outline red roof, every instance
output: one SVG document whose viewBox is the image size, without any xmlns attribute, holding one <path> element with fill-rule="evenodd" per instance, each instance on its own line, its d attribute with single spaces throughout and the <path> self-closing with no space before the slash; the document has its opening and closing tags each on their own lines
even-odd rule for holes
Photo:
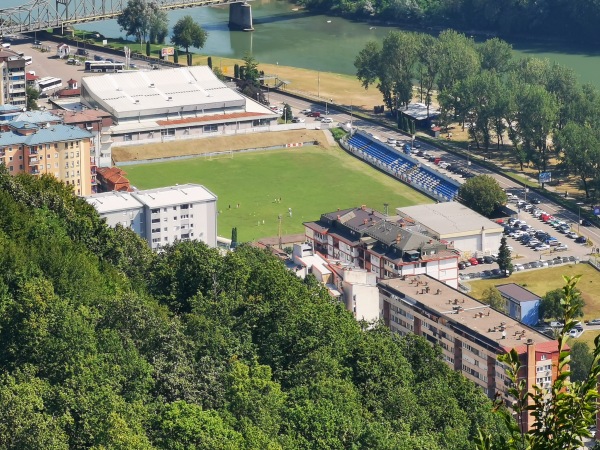
<svg viewBox="0 0 600 450">
<path fill-rule="evenodd" d="M 26 73 L 26 81 L 34 81 L 40 78 L 41 77 L 28 73 Z"/>
<path fill-rule="evenodd" d="M 77 81 L 73 79 L 71 79 L 66 82 L 69 84 L 77 84 Z"/>
<path fill-rule="evenodd" d="M 57 92 L 57 96 L 60 97 L 74 97 L 79 96 L 81 95 L 81 91 L 78 87 L 77 89 L 63 89 Z"/>
<path fill-rule="evenodd" d="M 558 352 L 558 344 L 556 340 L 550 340 L 542 342 L 535 344 L 535 351 L 545 353 L 553 353 Z M 518 354 L 522 354 L 527 352 L 527 345 L 521 345 L 523 346 L 514 347 Z M 569 349 L 567 345 L 564 350 Z M 510 351 L 510 348 L 505 350 Z"/>
</svg>

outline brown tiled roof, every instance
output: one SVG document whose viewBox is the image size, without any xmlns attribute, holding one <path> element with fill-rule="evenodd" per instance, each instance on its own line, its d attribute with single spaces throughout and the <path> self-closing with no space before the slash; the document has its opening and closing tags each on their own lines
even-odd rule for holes
<svg viewBox="0 0 600 450">
<path fill-rule="evenodd" d="M 63 89 L 57 92 L 58 97 L 72 97 L 79 96 L 81 95 L 81 91 L 78 87 L 77 89 Z"/>
<path fill-rule="evenodd" d="M 213 121 L 217 120 L 230 119 L 237 119 L 254 117 L 259 116 L 267 116 L 267 114 L 255 113 L 243 112 L 238 113 L 222 114 L 216 114 L 199 117 L 189 118 L 170 120 L 160 120 L 156 122 L 160 125 L 165 125 L 163 126 L 191 123 Z"/>
</svg>

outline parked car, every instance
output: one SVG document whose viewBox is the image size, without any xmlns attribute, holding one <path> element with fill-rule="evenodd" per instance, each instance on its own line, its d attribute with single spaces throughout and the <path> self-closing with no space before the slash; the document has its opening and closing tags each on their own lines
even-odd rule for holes
<svg viewBox="0 0 600 450">
<path fill-rule="evenodd" d="M 485 270 L 482 272 L 482 276 L 484 277 L 488 277 L 492 276 L 492 271 L 490 270 Z"/>
<path fill-rule="evenodd" d="M 308 113 L 307 114 L 308 117 L 319 118 L 321 117 L 321 113 L 317 111 L 312 111 Z"/>
<path fill-rule="evenodd" d="M 325 117 L 322 119 L 322 123 L 324 123 L 328 124 L 333 123 L 333 119 L 329 117 Z"/>
<path fill-rule="evenodd" d="M 484 260 L 486 264 L 491 264 L 495 262 L 496 260 L 497 259 L 491 256 L 486 256 L 485 255 Z"/>
<path fill-rule="evenodd" d="M 577 243 L 587 243 L 587 238 L 584 236 L 580 236 L 575 239 L 576 244 Z"/>
<path fill-rule="evenodd" d="M 292 123 L 304 123 L 306 119 L 298 117 L 295 117 L 292 119 Z"/>
<path fill-rule="evenodd" d="M 540 204 L 541 202 L 539 198 L 535 197 L 531 198 L 530 197 L 530 202 L 533 204 Z"/>
<path fill-rule="evenodd" d="M 473 266 L 478 265 L 478 261 L 477 258 L 473 257 L 469 259 L 469 261 Z"/>
<path fill-rule="evenodd" d="M 568 250 L 568 246 L 564 244 L 557 245 L 559 246 L 554 247 L 554 251 L 564 251 Z"/>
<path fill-rule="evenodd" d="M 559 321 L 553 321 L 551 322 L 550 323 L 550 327 L 555 328 L 562 328 L 564 325 L 565 324 Z"/>
<path fill-rule="evenodd" d="M 464 262 L 463 263 L 462 261 L 458 263 L 458 266 L 459 270 L 463 270 L 467 267 Z"/>
<path fill-rule="evenodd" d="M 536 251 L 542 251 L 550 249 L 550 246 L 546 244 L 540 244 L 533 249 Z"/>
<path fill-rule="evenodd" d="M 397 141 L 395 138 L 389 137 L 387 139 L 387 143 L 391 145 L 396 145 Z"/>
<path fill-rule="evenodd" d="M 592 224 L 589 220 L 585 219 L 582 219 L 580 223 L 583 226 L 592 226 Z"/>
<path fill-rule="evenodd" d="M 521 264 L 517 264 L 513 266 L 514 271 L 520 271 L 524 270 L 524 266 Z"/>
<path fill-rule="evenodd" d="M 573 231 L 566 233 L 566 237 L 573 239 L 576 239 L 578 236 L 576 232 L 571 232 Z"/>
<path fill-rule="evenodd" d="M 587 324 L 591 326 L 593 326 L 600 325 L 600 319 L 593 319 L 587 322 Z"/>
</svg>

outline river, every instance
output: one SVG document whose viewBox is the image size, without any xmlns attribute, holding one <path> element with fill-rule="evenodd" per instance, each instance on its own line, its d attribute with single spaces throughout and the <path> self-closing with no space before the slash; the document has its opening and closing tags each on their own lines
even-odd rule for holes
<svg viewBox="0 0 600 450">
<path fill-rule="evenodd" d="M 354 75 L 355 71 L 353 62 L 356 55 L 368 41 L 373 39 L 381 41 L 388 32 L 398 27 L 374 26 L 368 24 L 296 10 L 294 5 L 285 0 L 256 0 L 251 2 L 255 26 L 255 32 L 230 31 L 228 27 L 228 7 L 205 7 L 173 11 L 169 13 L 170 25 L 174 25 L 178 19 L 185 15 L 190 15 L 210 34 L 202 53 L 213 56 L 240 58 L 249 51 L 260 62 Z M 531 56 L 548 58 L 575 70 L 581 82 L 591 83 L 600 88 L 600 79 L 597 75 L 600 70 L 600 51 L 558 43 L 539 43 L 532 41 L 513 41 L 516 57 Z M 97 31 L 109 37 L 125 37 L 115 20 L 78 25 L 79 29 Z M 26 0 L 2 0 L 3 7 L 23 4 Z"/>
</svg>

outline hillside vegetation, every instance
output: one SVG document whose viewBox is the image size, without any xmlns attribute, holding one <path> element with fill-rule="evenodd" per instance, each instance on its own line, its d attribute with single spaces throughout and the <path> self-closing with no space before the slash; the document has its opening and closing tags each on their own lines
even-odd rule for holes
<svg viewBox="0 0 600 450">
<path fill-rule="evenodd" d="M 53 178 L 10 177 L 3 167 L 0 171 L 0 397 L 0 449 L 395 449 L 470 449 L 478 426 L 500 437 L 505 432 L 491 412 L 491 403 L 475 386 L 447 367 L 437 351 L 421 338 L 395 336 L 382 326 L 368 328 L 358 323 L 314 281 L 303 282 L 288 272 L 278 260 L 263 252 L 246 246 L 224 257 L 199 242 L 178 243 L 155 255 L 129 229 L 108 229 L 92 208 Z"/>
</svg>

